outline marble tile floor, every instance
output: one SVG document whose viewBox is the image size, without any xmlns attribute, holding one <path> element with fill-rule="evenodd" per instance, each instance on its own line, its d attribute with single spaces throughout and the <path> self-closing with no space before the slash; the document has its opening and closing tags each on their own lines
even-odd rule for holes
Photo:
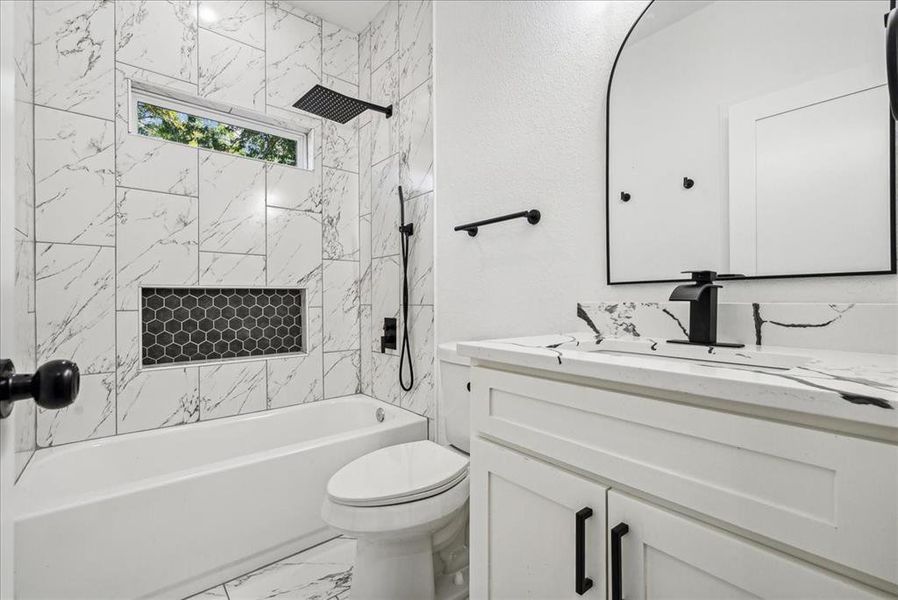
<svg viewBox="0 0 898 600">
<path fill-rule="evenodd" d="M 350 585 L 355 554 L 355 539 L 340 537 L 324 543 L 193 596 L 186 600 L 261 600 L 265 599 L 294 600 L 348 600 L 350 596 Z"/>
</svg>

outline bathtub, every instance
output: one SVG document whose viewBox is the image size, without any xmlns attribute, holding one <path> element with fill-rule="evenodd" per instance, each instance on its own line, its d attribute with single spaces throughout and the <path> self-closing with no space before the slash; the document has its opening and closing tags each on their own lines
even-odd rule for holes
<svg viewBox="0 0 898 600">
<path fill-rule="evenodd" d="M 368 397 L 350 396 L 254 414 L 40 450 L 32 460 L 16 487 L 16 599 L 70 599 L 183 598 L 334 537 L 320 518 L 320 508 L 330 474 L 353 459 L 377 448 L 427 438 L 427 419 Z M 374 417 L 378 407 L 386 412 L 382 423 Z"/>
</svg>

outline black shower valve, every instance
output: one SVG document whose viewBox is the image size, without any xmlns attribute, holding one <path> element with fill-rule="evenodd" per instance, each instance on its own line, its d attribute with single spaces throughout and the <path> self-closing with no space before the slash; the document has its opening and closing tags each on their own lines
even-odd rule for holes
<svg viewBox="0 0 898 600">
<path fill-rule="evenodd" d="M 80 372 L 76 363 L 66 360 L 52 360 L 43 364 L 32 374 L 17 374 L 12 359 L 0 359 L 0 418 L 6 418 L 12 412 L 13 402 L 33 398 L 36 404 L 45 409 L 60 409 L 72 404 L 78 395 L 80 386 Z"/>
</svg>

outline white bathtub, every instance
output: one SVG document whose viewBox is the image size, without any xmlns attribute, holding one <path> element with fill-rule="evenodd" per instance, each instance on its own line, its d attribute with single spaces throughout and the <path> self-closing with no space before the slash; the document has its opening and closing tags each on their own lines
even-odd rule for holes
<svg viewBox="0 0 898 600">
<path fill-rule="evenodd" d="M 69 445 L 37 452 L 17 486 L 16 553 L 16 599 L 68 599 L 183 598 L 333 537 L 319 516 L 327 480 L 339 467 L 376 448 L 426 438 L 426 419 L 365 396 L 351 396 L 244 416 Z M 376 408 L 383 408 L 387 416 L 382 423 L 375 419 Z"/>
</svg>

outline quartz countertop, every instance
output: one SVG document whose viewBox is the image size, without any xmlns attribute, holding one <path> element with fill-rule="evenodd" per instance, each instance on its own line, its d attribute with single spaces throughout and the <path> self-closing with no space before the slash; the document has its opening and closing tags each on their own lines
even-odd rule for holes
<svg viewBox="0 0 898 600">
<path fill-rule="evenodd" d="M 572 333 L 458 343 L 458 352 L 474 361 L 505 364 L 513 367 L 605 381 L 621 385 L 660 390 L 676 394 L 722 401 L 736 412 L 758 413 L 760 409 L 774 409 L 759 415 L 789 420 L 790 415 L 805 424 L 816 424 L 817 419 L 825 419 L 823 426 L 898 443 L 898 355 L 769 346 L 747 347 L 753 352 L 797 355 L 809 359 L 799 366 L 786 369 L 778 369 L 639 354 L 602 353 L 602 337 L 590 332 Z M 641 338 L 648 343 L 664 339 Z"/>
</svg>

